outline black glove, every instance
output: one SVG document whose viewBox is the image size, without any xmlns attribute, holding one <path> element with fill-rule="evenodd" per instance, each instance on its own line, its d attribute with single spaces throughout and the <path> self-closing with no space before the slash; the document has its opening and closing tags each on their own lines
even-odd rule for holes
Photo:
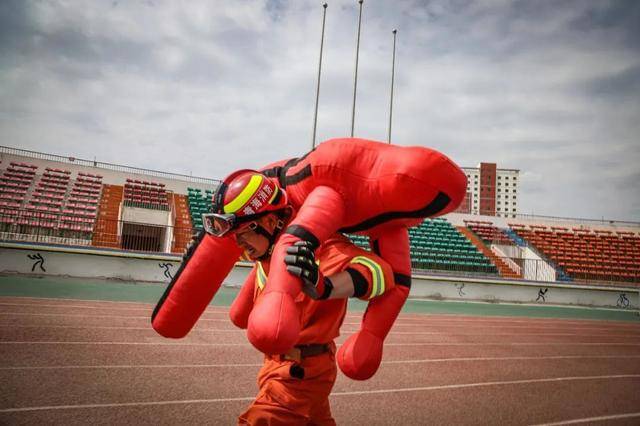
<svg viewBox="0 0 640 426">
<path fill-rule="evenodd" d="M 186 260 L 191 257 L 191 256 L 195 250 L 195 249 L 204 237 L 204 230 L 200 230 L 200 231 L 193 234 L 191 239 L 187 245 L 183 254 L 183 260 Z"/>
<path fill-rule="evenodd" d="M 320 300 L 327 299 L 330 295 L 333 288 L 331 281 L 322 274 L 317 265 L 311 243 L 307 241 L 299 241 L 287 248 L 287 255 L 284 260 L 288 272 L 302 279 L 303 284 L 302 291 L 314 300 Z"/>
</svg>

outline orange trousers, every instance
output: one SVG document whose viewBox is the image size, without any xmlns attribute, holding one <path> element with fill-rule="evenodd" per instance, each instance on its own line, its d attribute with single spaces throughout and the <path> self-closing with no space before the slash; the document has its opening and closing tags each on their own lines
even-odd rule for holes
<svg viewBox="0 0 640 426">
<path fill-rule="evenodd" d="M 284 360 L 279 356 L 265 356 L 265 361 L 258 375 L 259 392 L 255 400 L 243 414 L 238 418 L 238 424 L 255 426 L 270 425 L 336 425 L 331 413 L 328 398 L 337 377 L 337 369 L 335 359 L 335 345 L 332 343 L 330 352 L 306 358 L 298 362 L 290 360 Z M 304 378 L 291 377 L 291 367 L 295 365 L 301 366 L 304 371 Z"/>
</svg>

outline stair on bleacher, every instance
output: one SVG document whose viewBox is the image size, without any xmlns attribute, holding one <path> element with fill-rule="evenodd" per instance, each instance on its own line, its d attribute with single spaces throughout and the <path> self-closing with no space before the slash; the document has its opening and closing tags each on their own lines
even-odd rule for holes
<svg viewBox="0 0 640 426">
<path fill-rule="evenodd" d="M 189 211 L 187 196 L 180 194 L 173 193 L 173 201 L 175 216 L 175 220 L 173 238 L 172 252 L 175 253 L 182 254 L 190 240 L 193 233 L 193 228 Z"/>
<path fill-rule="evenodd" d="M 118 225 L 120 205 L 123 199 L 123 194 L 124 190 L 122 186 L 104 184 L 102 195 L 100 201 L 97 219 L 93 236 L 92 245 L 100 247 L 120 248 L 120 242 L 118 238 Z"/>
<path fill-rule="evenodd" d="M 520 247 L 524 247 L 528 246 L 528 245 L 525 240 L 524 240 L 520 237 L 512 230 L 507 228 L 508 229 L 503 229 L 504 233 L 517 245 Z"/>
<path fill-rule="evenodd" d="M 457 228 L 482 254 L 490 260 L 492 264 L 496 266 L 500 275 L 504 278 L 513 279 L 518 279 L 523 277 L 519 274 L 511 269 L 508 264 L 498 257 L 481 241 L 479 237 L 466 227 L 460 226 Z"/>
</svg>

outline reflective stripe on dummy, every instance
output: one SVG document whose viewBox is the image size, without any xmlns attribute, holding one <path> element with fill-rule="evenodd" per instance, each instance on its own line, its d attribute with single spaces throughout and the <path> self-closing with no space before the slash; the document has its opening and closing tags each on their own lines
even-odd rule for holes
<svg viewBox="0 0 640 426">
<path fill-rule="evenodd" d="M 372 277 L 372 288 L 370 294 L 368 298 L 371 299 L 378 296 L 382 295 L 385 291 L 385 282 L 384 273 L 381 266 L 377 263 L 367 257 L 363 256 L 356 256 L 350 263 L 356 264 L 360 264 L 366 266 L 370 270 Z"/>
<path fill-rule="evenodd" d="M 229 273 L 241 254 L 241 250 L 232 237 L 219 238 L 204 234 L 192 250 L 190 255 L 183 263 L 158 303 L 152 315 L 152 326 L 161 336 L 173 338 L 182 338 L 190 331 L 219 289 L 223 281 Z"/>
</svg>

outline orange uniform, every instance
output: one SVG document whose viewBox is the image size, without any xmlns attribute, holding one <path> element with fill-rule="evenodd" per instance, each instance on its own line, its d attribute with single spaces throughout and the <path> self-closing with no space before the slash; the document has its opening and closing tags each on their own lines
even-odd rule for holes
<svg viewBox="0 0 640 426">
<path fill-rule="evenodd" d="M 300 313 L 301 334 L 293 350 L 286 354 L 266 355 L 258 377 L 259 392 L 256 399 L 239 419 L 239 424 L 247 425 L 335 424 L 331 414 L 328 398 L 337 376 L 334 339 L 339 336 L 339 329 L 346 313 L 347 299 L 313 300 L 301 292 L 295 300 Z M 390 266 L 379 257 L 355 246 L 344 236 L 336 234 L 319 247 L 316 253 L 320 271 L 327 276 L 349 269 L 357 271 L 367 282 L 366 291 L 359 297 L 365 301 L 381 295 L 394 287 L 393 273 Z M 231 310 L 231 316 L 234 324 L 246 328 L 246 317 L 255 303 L 259 303 L 268 274 L 269 261 L 256 262 Z"/>
</svg>

